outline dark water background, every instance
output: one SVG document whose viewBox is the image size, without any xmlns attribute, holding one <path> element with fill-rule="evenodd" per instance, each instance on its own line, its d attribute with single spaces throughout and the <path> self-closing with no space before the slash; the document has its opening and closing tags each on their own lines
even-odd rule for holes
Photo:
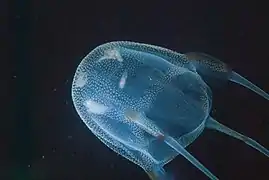
<svg viewBox="0 0 269 180">
<path fill-rule="evenodd" d="M 267 6 L 258 1 L 249 2 L 243 1 L 216 1 L 211 0 L 197 1 L 131 1 L 127 2 L 105 1 L 75 1 L 67 0 L 63 1 L 53 0 L 13 0 L 8 2 L 2 1 L 0 6 L 1 14 L 1 39 L 8 44 L 2 47 L 5 53 L 1 59 L 1 78 L 3 78 L 1 86 L 2 108 L 1 126 L 0 175 L 0 180 L 105 180 L 109 179 L 126 180 L 136 179 L 145 180 L 149 179 L 142 169 L 125 159 L 119 156 L 101 143 L 86 127 L 79 118 L 73 106 L 71 99 L 71 83 L 73 75 L 82 58 L 97 46 L 108 41 L 121 40 L 129 40 L 162 46 L 181 52 L 198 51 L 207 53 L 221 59 L 247 78 L 269 93 L 269 45 L 269 17 Z M 236 180 L 240 179 L 263 180 L 269 179 L 269 161 L 266 157 L 243 143 L 222 134 L 210 131 L 206 131 L 187 149 L 216 175 L 221 179 Z M 255 139 L 269 149 L 269 106 L 268 102 L 252 92 L 229 82 L 225 87 L 214 92 L 213 107 L 213 115 L 216 119 L 234 129 Z M 178 180 L 207 179 L 207 177 L 186 160 L 179 156 L 166 166 L 166 170 L 173 172 Z"/>
</svg>

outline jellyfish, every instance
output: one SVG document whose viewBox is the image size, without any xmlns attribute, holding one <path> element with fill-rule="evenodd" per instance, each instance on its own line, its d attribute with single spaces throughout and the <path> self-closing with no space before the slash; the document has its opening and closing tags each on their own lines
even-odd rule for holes
<svg viewBox="0 0 269 180">
<path fill-rule="evenodd" d="M 75 108 L 80 117 L 93 134 L 108 147 L 125 158 L 142 167 L 152 180 L 168 180 L 173 179 L 163 167 L 180 154 L 211 179 L 219 179 L 186 149 L 205 129 L 212 129 L 226 134 L 240 140 L 269 157 L 269 150 L 250 138 L 225 126 L 210 116 L 212 105 L 212 88 L 216 81 L 223 83 L 231 81 L 247 88 L 258 94 L 269 101 L 269 95 L 258 87 L 234 71 L 221 61 L 204 53 L 192 52 L 183 54 L 164 48 L 152 45 L 125 41 L 116 41 L 103 44 L 92 50 L 80 63 L 75 73 L 72 85 L 72 97 Z"/>
</svg>

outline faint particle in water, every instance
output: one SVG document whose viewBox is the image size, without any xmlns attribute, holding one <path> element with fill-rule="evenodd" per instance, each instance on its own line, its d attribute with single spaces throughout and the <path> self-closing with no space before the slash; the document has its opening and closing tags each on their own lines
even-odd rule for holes
<svg viewBox="0 0 269 180">
<path fill-rule="evenodd" d="M 29 163 L 27 167 L 30 168 L 31 166 Z"/>
<path fill-rule="evenodd" d="M 115 166 L 112 162 L 110 165 L 111 170 L 112 168 L 113 170 Z"/>
<path fill-rule="evenodd" d="M 245 36 L 245 32 L 240 32 L 239 35 L 240 37 L 244 37 Z"/>
<path fill-rule="evenodd" d="M 74 137 L 70 135 L 69 134 L 68 139 L 72 139 Z"/>
<path fill-rule="evenodd" d="M 13 78 L 16 79 L 18 77 L 15 75 L 13 75 Z"/>
<path fill-rule="evenodd" d="M 45 159 L 45 156 L 43 154 L 42 159 Z"/>
<path fill-rule="evenodd" d="M 58 90 L 55 88 L 52 90 L 55 92 Z"/>
</svg>

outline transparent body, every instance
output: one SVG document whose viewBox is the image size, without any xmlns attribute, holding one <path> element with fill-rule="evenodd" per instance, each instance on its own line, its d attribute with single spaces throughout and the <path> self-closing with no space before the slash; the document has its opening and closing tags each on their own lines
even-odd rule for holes
<svg viewBox="0 0 269 180">
<path fill-rule="evenodd" d="M 200 53 L 190 53 L 182 54 L 163 48 L 151 45 L 131 42 L 110 42 L 97 47 L 84 58 L 78 67 L 74 77 L 72 88 L 72 96 L 75 107 L 79 115 L 92 132 L 107 146 L 119 154 L 140 166 L 147 172 L 151 179 L 158 180 L 164 180 L 172 178 L 165 173 L 163 166 L 180 154 L 202 171 L 211 179 L 218 179 L 184 148 L 196 139 L 205 128 L 215 129 L 241 140 L 268 156 L 269 151 L 255 141 L 224 126 L 209 116 L 212 102 L 212 94 L 210 88 L 212 78 L 224 81 L 230 80 L 245 86 L 269 100 L 269 95 L 253 84 L 231 70 L 222 62 L 210 56 Z"/>
</svg>

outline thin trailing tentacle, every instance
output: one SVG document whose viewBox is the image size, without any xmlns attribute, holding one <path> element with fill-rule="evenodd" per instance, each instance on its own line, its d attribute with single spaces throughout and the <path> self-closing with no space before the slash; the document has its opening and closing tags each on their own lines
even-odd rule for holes
<svg viewBox="0 0 269 180">
<path fill-rule="evenodd" d="M 167 173 L 162 166 L 157 166 L 150 171 L 146 171 L 146 172 L 150 178 L 152 180 L 174 180 L 173 176 Z"/>
<path fill-rule="evenodd" d="M 264 147 L 260 144 L 254 140 L 233 130 L 218 122 L 211 117 L 209 117 L 207 121 L 206 126 L 207 128 L 214 129 L 218 131 L 226 134 L 240 140 L 244 142 L 250 146 L 257 150 L 266 156 L 269 157 L 269 150 Z"/>
<path fill-rule="evenodd" d="M 243 77 L 239 74 L 233 71 L 232 72 L 229 79 L 231 81 L 241 85 L 251 90 L 268 100 L 269 100 L 269 94 L 264 91 L 254 84 L 249 81 L 245 78 Z"/>
<path fill-rule="evenodd" d="M 172 137 L 161 132 L 161 131 L 151 120 L 146 118 L 137 112 L 136 112 L 132 110 L 128 109 L 125 113 L 126 118 L 136 123 L 147 132 L 153 136 L 160 140 L 162 140 L 168 145 L 175 150 L 189 161 L 206 175 L 211 179 L 214 180 L 218 180 L 218 178 L 213 174 L 203 165 L 193 156 L 181 145 Z M 162 175 L 161 171 L 153 171 L 148 173 L 152 180 L 158 179 L 154 177 L 157 177 L 162 176 Z"/>
<path fill-rule="evenodd" d="M 171 136 L 167 136 L 166 138 L 165 136 L 165 142 L 179 153 L 183 156 L 195 166 L 200 170 L 212 180 L 218 180 L 218 178 L 213 174 L 203 165 L 193 156 L 183 147 L 173 138 Z"/>
<path fill-rule="evenodd" d="M 197 72 L 203 79 L 208 84 L 213 87 L 213 86 L 217 86 L 224 83 L 229 80 L 230 81 L 234 82 L 243 86 L 249 89 L 263 97 L 268 100 L 269 100 L 269 94 L 264 91 L 260 88 L 239 74 L 235 72 L 227 65 L 223 62 L 216 58 L 204 53 L 196 52 L 188 52 L 190 53 L 185 53 L 186 57 L 191 61 Z"/>
</svg>

